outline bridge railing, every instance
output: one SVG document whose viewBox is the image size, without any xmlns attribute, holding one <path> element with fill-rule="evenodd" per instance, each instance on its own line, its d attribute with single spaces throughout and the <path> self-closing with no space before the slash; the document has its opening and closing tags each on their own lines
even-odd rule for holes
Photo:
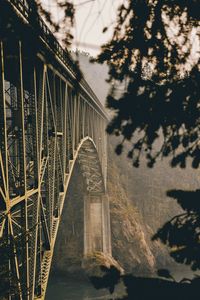
<svg viewBox="0 0 200 300">
<path fill-rule="evenodd" d="M 34 29 L 35 30 L 39 31 L 38 32 L 40 36 L 48 46 L 62 62 L 68 68 L 75 78 L 76 78 L 78 72 L 77 71 L 77 66 L 75 62 L 72 58 L 67 50 L 63 49 L 63 48 L 57 40 L 51 31 L 45 23 L 38 13 L 34 13 L 34 24 L 35 25 L 37 25 L 37 29 L 36 29 L 34 25 Z M 6 0 L 11 3 L 25 19 L 28 24 L 32 25 L 33 25 L 33 24 L 30 23 L 33 15 L 33 9 L 27 0 Z M 105 113 L 105 109 L 87 82 L 86 82 L 83 77 L 80 82 L 82 86 L 90 95 L 95 102 L 98 107 L 103 114 L 107 119 L 107 115 Z"/>
</svg>

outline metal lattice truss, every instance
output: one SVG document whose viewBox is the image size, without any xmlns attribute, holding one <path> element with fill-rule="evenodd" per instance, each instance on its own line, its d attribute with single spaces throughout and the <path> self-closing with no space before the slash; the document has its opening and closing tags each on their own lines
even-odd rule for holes
<svg viewBox="0 0 200 300">
<path fill-rule="evenodd" d="M 16 38 L 2 39 L 0 43 L 0 177 L 0 238 L 7 237 L 9 242 L 12 236 L 11 257 L 9 263 L 9 268 L 18 283 L 17 296 L 10 296 L 10 299 L 43 299 L 45 294 L 55 241 L 65 199 L 67 188 L 75 161 L 78 159 L 87 184 L 88 195 L 100 197 L 105 194 L 107 155 L 105 130 L 107 118 L 102 107 L 83 79 L 77 88 L 74 73 L 63 63 L 61 58 L 55 52 L 52 61 L 48 57 L 49 50 L 37 51 L 37 55 L 33 57 L 29 45 L 22 39 Z M 109 245 L 104 243 L 102 251 L 109 251 Z M 43 39 L 40 45 L 44 46 Z"/>
</svg>

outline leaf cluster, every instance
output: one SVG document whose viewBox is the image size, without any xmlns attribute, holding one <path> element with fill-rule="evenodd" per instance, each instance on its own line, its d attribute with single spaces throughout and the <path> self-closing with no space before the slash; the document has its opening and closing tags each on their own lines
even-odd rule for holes
<svg viewBox="0 0 200 300">
<path fill-rule="evenodd" d="M 71 43 L 72 38 L 73 40 L 73 36 L 71 32 L 71 28 L 74 24 L 74 16 L 75 10 L 74 6 L 72 2 L 67 0 L 58 0 L 56 1 L 57 9 L 61 11 L 62 13 L 62 17 L 58 19 L 60 20 L 55 20 L 55 16 L 54 16 L 52 11 L 46 8 L 41 0 L 36 0 L 32 1 L 29 0 L 29 4 L 31 9 L 33 13 L 38 13 L 43 16 L 43 17 L 47 23 L 48 24 L 49 24 L 51 28 L 54 33 L 60 33 L 62 37 L 62 42 L 65 47 L 69 46 Z"/>
<path fill-rule="evenodd" d="M 93 284 L 97 289 L 108 288 L 112 294 L 113 290 L 116 284 L 121 281 L 126 289 L 126 295 L 116 299 L 126 300 L 131 299 L 142 300 L 153 299 L 157 300 L 162 299 L 168 300 L 169 299 L 181 299 L 185 300 L 192 299 L 197 299 L 196 295 L 197 295 L 199 287 L 199 277 L 189 281 L 187 280 L 182 281 L 179 283 L 175 282 L 167 270 L 161 270 L 158 272 L 160 277 L 164 277 L 171 280 L 169 280 L 158 278 L 147 278 L 137 277 L 130 274 L 125 275 L 121 275 L 119 271 L 112 266 L 109 270 L 109 268 L 105 269 L 105 275 L 102 277 L 90 277 L 90 279 Z"/>
<path fill-rule="evenodd" d="M 185 212 L 177 216 L 176 216 L 166 223 L 164 225 L 154 236 L 152 240 L 159 239 L 170 248 L 170 254 L 177 262 L 186 264 L 191 266 L 193 270 L 200 269 L 200 207 L 199 203 L 200 195 L 200 190 L 192 191 L 173 190 L 166 193 L 171 197 L 176 199 L 178 203 Z"/>
<path fill-rule="evenodd" d="M 188 156 L 192 156 L 194 168 L 199 166 L 199 123 L 200 111 L 199 107 L 200 91 L 198 84 L 199 80 L 199 56 L 193 59 L 191 52 L 192 45 L 191 32 L 198 27 L 200 17 L 196 10 L 199 5 L 198 1 L 167 1 L 153 0 L 133 1 L 129 0 L 119 8 L 117 20 L 112 40 L 102 47 L 102 51 L 97 60 L 101 63 L 106 62 L 109 66 L 109 80 L 112 85 L 111 92 L 107 99 L 107 107 L 116 113 L 107 128 L 108 133 L 122 136 L 122 143 L 115 148 L 118 155 L 122 152 L 124 140 L 132 141 L 132 146 L 128 154 L 133 161 L 134 166 L 139 166 L 140 155 L 144 152 L 149 167 L 153 166 L 158 156 L 167 156 L 172 154 L 173 158 L 172 165 L 184 167 Z"/>
</svg>

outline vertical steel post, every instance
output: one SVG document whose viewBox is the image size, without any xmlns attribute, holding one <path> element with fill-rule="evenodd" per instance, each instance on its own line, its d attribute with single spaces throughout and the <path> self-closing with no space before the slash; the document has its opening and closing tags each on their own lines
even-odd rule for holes
<svg viewBox="0 0 200 300">
<path fill-rule="evenodd" d="M 19 117 L 19 129 L 18 127 L 19 140 L 20 172 L 20 195 L 24 195 L 26 200 L 21 203 L 21 224 L 23 232 L 22 237 L 22 271 L 23 285 L 24 287 L 22 291 L 24 299 L 29 299 L 29 249 L 28 244 L 29 240 L 28 235 L 28 226 L 27 203 L 27 193 L 26 170 L 26 150 L 24 118 L 24 101 L 23 78 L 23 72 L 22 49 L 22 44 L 20 40 L 18 43 L 18 62 L 17 64 L 18 70 L 17 91 L 17 97 Z"/>
<path fill-rule="evenodd" d="M 0 117 L 0 149 L 4 167 L 4 170 L 1 170 L 4 172 L 5 176 L 5 182 L 4 191 L 3 191 L 6 197 L 6 201 L 7 209 L 9 209 L 9 188 L 8 167 L 8 163 L 7 142 L 7 129 L 6 112 L 5 93 L 5 89 L 4 68 L 4 54 L 3 43 L 4 42 L 0 41 L 0 110 L 2 113 L 2 117 Z"/>
</svg>

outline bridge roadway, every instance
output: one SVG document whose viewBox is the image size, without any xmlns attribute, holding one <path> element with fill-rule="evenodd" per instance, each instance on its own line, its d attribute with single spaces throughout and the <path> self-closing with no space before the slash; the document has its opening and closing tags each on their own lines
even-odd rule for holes
<svg viewBox="0 0 200 300">
<path fill-rule="evenodd" d="M 107 152 L 105 128 L 107 121 L 107 117 L 103 107 L 87 83 L 80 74 L 79 70 L 68 53 L 62 49 L 48 28 L 31 5 L 34 1 L 18 0 L 5 0 L 1 2 L 0 15 L 0 164 L 0 235 L 1 241 L 7 241 L 7 251 L 11 254 L 4 264 L 17 287 L 9 294 L 8 299 L 44 299 L 47 285 L 56 237 L 60 222 L 66 194 L 75 161 L 79 162 L 87 186 L 87 196 L 84 200 L 84 256 L 98 251 L 111 254 L 109 204 L 106 192 Z"/>
</svg>

